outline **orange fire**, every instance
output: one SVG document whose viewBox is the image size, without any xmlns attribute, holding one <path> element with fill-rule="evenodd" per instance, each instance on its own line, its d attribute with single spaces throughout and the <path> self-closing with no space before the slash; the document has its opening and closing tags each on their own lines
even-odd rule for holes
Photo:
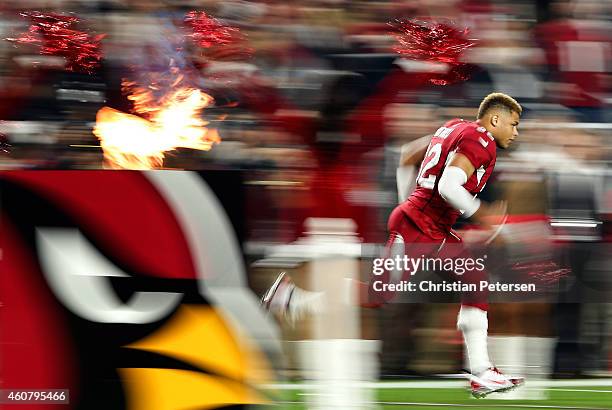
<svg viewBox="0 0 612 410">
<path fill-rule="evenodd" d="M 127 97 L 134 103 L 134 109 L 140 116 L 125 113 L 105 106 L 98 111 L 93 133 L 99 138 L 107 166 L 114 169 L 148 169 L 159 168 L 163 166 L 165 154 L 178 148 L 187 148 L 201 150 L 210 150 L 214 144 L 221 141 L 216 130 L 205 128 L 209 123 L 201 118 L 202 110 L 213 101 L 212 97 L 197 89 L 180 85 L 182 77 L 178 76 L 169 87 L 171 91 L 161 97 L 156 97 L 155 93 L 159 91 L 159 86 L 139 87 L 133 83 L 124 82 L 123 89 L 131 94 Z"/>
</svg>

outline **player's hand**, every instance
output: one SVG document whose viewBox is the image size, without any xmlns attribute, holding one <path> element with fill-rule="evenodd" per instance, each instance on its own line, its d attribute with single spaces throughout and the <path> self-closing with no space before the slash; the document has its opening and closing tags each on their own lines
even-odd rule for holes
<svg viewBox="0 0 612 410">
<path fill-rule="evenodd" d="M 486 203 L 482 202 L 478 210 L 474 214 L 472 218 L 486 229 L 493 229 L 504 223 L 507 213 L 507 205 L 506 201 L 497 201 L 490 203 Z"/>
</svg>

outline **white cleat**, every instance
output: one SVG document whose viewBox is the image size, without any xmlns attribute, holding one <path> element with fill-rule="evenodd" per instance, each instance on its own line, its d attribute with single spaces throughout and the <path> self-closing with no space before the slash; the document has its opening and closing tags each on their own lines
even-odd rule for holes
<svg viewBox="0 0 612 410">
<path fill-rule="evenodd" d="M 475 398 L 483 398 L 492 393 L 498 393 L 507 392 L 524 384 L 525 379 L 522 377 L 517 377 L 505 375 L 496 368 L 492 367 L 477 375 L 470 375 L 471 393 Z"/>
<path fill-rule="evenodd" d="M 262 306 L 268 311 L 279 317 L 292 322 L 291 318 L 290 309 L 291 298 L 296 287 L 292 280 L 285 272 L 281 272 L 277 277 L 271 286 L 265 293 L 261 299 Z"/>
</svg>

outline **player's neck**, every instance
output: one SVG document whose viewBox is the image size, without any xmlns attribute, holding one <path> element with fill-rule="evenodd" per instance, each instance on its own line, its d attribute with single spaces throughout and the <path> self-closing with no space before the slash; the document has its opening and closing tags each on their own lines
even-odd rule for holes
<svg viewBox="0 0 612 410">
<path fill-rule="evenodd" d="M 491 127 L 489 126 L 487 126 L 486 122 L 482 121 L 482 119 L 477 119 L 475 122 L 480 126 L 484 127 L 487 131 L 492 133 Z"/>
</svg>

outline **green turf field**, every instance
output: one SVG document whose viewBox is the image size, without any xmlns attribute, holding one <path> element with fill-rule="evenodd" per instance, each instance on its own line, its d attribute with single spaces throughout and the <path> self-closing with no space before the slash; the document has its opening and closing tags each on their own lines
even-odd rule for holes
<svg viewBox="0 0 612 410">
<path fill-rule="evenodd" d="M 573 409 L 580 410 L 612 409 L 612 385 L 596 386 L 589 386 L 582 380 L 575 386 L 570 385 L 571 381 L 564 381 L 561 387 L 553 385 L 548 387 L 540 386 L 530 388 L 545 389 L 548 395 L 548 400 L 500 400 L 495 398 L 504 394 L 493 394 L 484 399 L 473 399 L 465 389 L 457 387 L 450 388 L 446 387 L 436 388 L 432 387 L 432 383 L 427 383 L 427 388 L 412 387 L 419 383 L 410 383 L 411 387 L 398 387 L 393 384 L 389 385 L 394 387 L 386 387 L 384 383 L 378 383 L 376 402 L 380 409 L 398 409 L 403 408 L 428 410 L 444 408 L 485 409 Z M 295 389 L 288 388 L 276 393 L 279 400 L 280 407 L 293 410 L 306 409 L 304 402 L 312 391 L 308 389 L 302 390 L 299 384 L 295 384 Z"/>
</svg>

